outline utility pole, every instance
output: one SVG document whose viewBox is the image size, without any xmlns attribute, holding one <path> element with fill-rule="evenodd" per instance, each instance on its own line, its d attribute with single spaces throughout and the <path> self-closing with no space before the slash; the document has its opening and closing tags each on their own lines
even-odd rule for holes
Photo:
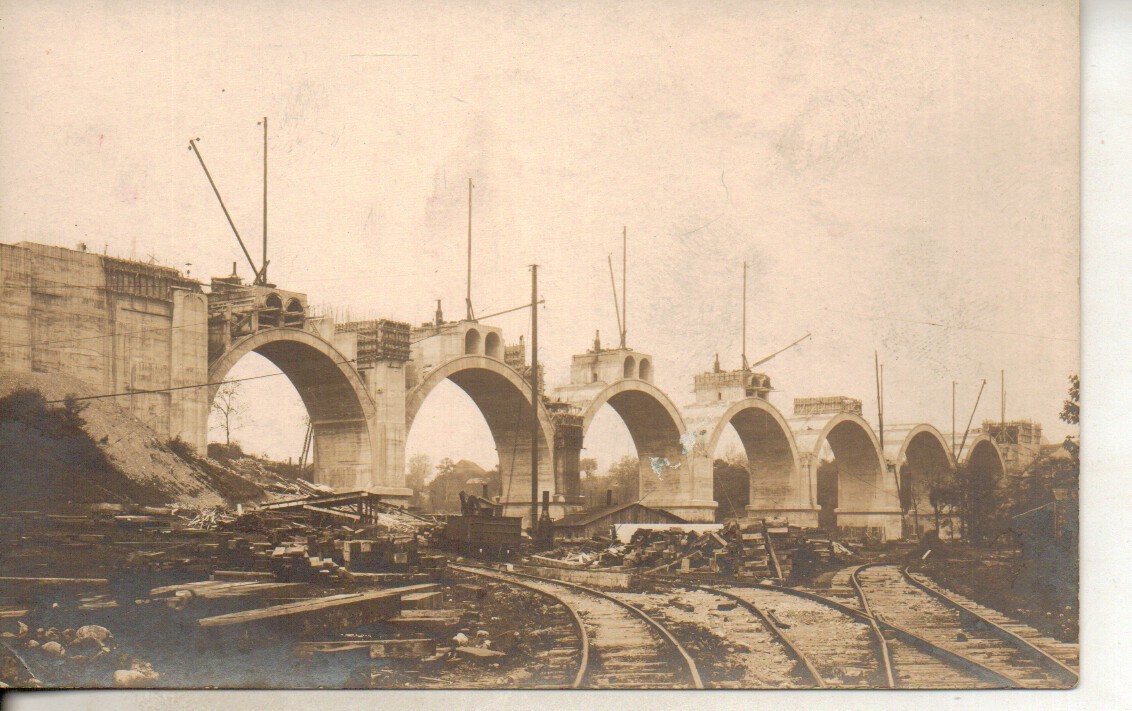
<svg viewBox="0 0 1132 711">
<path fill-rule="evenodd" d="M 627 348 L 627 251 L 627 226 L 623 226 L 623 272 L 622 295 L 622 311 L 621 326 L 622 326 L 620 346 L 622 350 Z"/>
<path fill-rule="evenodd" d="M 538 264 L 531 264 L 532 285 L 531 308 L 531 342 L 532 346 L 531 367 L 531 498 L 530 508 L 532 543 L 537 539 L 538 515 L 538 506 L 539 424 L 538 411 L 540 403 L 538 368 L 538 325 L 537 308 L 538 304 L 537 281 Z"/>
<path fill-rule="evenodd" d="M 466 319 L 473 322 L 475 319 L 471 296 L 472 262 L 472 197 L 473 183 L 471 178 L 468 179 L 468 230 L 467 253 L 467 285 L 466 302 L 467 312 Z"/>
<path fill-rule="evenodd" d="M 743 266 L 742 317 L 742 366 L 745 371 L 749 369 L 746 350 L 747 344 L 746 325 L 747 327 L 747 276 L 748 264 L 744 261 Z"/>
</svg>

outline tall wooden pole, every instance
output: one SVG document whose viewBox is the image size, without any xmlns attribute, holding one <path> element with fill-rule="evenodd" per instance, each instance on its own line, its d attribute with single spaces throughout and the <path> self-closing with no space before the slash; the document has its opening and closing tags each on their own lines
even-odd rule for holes
<svg viewBox="0 0 1132 711">
<path fill-rule="evenodd" d="M 537 264 L 531 264 L 532 284 L 531 309 L 531 344 L 532 348 L 531 361 L 531 499 L 530 509 L 532 542 L 537 538 L 538 514 L 538 507 L 539 425 L 538 412 L 540 401 L 539 385 L 538 336 L 538 321 Z"/>
<path fill-rule="evenodd" d="M 1005 436 L 1005 371 L 1001 370 L 1001 405 L 1000 428 L 1000 437 Z"/>
<path fill-rule="evenodd" d="M 747 342 L 747 334 L 746 330 L 747 322 L 747 274 L 748 264 L 744 261 L 743 266 L 742 319 L 742 346 L 741 350 L 742 356 L 742 366 L 744 370 L 748 370 L 747 350 L 746 352 Z"/>
<path fill-rule="evenodd" d="M 621 325 L 622 329 L 620 347 L 623 349 L 627 348 L 627 244 L 627 226 L 623 226 L 623 271 L 622 294 L 622 312 Z"/>
<path fill-rule="evenodd" d="M 268 217 L 267 200 L 267 151 L 268 147 L 267 140 L 268 120 L 266 116 L 263 119 L 263 209 L 262 255 L 261 282 L 267 284 L 267 268 L 268 264 L 267 251 L 267 221 Z"/>
<path fill-rule="evenodd" d="M 625 343 L 624 338 L 624 331 L 621 320 L 621 310 L 618 300 L 612 261 L 611 253 L 608 257 L 608 261 L 615 308 L 615 312 L 617 319 L 618 329 L 620 336 L 621 347 L 624 348 Z"/>
<path fill-rule="evenodd" d="M 467 311 L 466 318 L 469 322 L 475 320 L 474 311 L 472 305 L 471 293 L 472 265 L 472 197 L 473 183 L 471 178 L 468 179 L 468 191 L 469 195 L 468 204 L 468 229 L 467 252 L 467 278 L 466 305 Z"/>
<path fill-rule="evenodd" d="M 957 381 L 952 381 L 952 416 L 951 441 L 953 456 L 957 462 L 959 454 L 956 450 L 956 393 Z"/>
</svg>

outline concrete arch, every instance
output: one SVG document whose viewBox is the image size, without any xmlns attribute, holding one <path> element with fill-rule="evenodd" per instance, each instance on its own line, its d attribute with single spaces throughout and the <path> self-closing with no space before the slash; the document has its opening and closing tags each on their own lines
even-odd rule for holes
<svg viewBox="0 0 1132 711">
<path fill-rule="evenodd" d="M 742 443 L 748 464 L 749 480 L 748 512 L 755 516 L 772 516 L 807 507 L 808 492 L 802 472 L 801 460 L 794 434 L 785 418 L 773 405 L 759 398 L 747 398 L 735 402 L 717 418 L 705 441 L 705 453 L 712 462 L 720 438 L 729 424 L 734 428 Z"/>
<path fill-rule="evenodd" d="M 933 505 L 933 492 L 950 484 L 956 470 L 956 460 L 952 453 L 950 444 L 938 429 L 928 424 L 919 424 L 909 430 L 902 440 L 898 440 L 899 447 L 891 461 L 899 473 L 901 510 L 905 513 L 905 534 L 920 534 L 927 530 L 936 529 L 944 523 L 943 519 L 937 519 Z"/>
<path fill-rule="evenodd" d="M 799 448 L 809 459 L 811 484 L 816 495 L 815 502 L 823 508 L 822 525 L 828 527 L 834 524 L 840 529 L 879 531 L 886 538 L 897 538 L 901 532 L 899 501 L 894 477 L 887 473 L 880 444 L 870 425 L 861 416 L 850 413 L 839 413 L 834 415 L 803 420 L 795 431 Z M 821 452 L 827 442 L 832 450 L 837 471 L 835 499 L 831 501 L 820 496 L 819 470 L 822 466 Z"/>
<path fill-rule="evenodd" d="M 316 481 L 335 488 L 366 488 L 374 481 L 373 436 L 370 424 L 375 415 L 374 403 L 352 362 L 329 342 L 307 331 L 293 328 L 271 328 L 261 330 L 235 342 L 209 366 L 209 383 L 220 383 L 235 364 L 249 353 L 256 352 L 269 360 L 287 376 L 299 394 L 309 415 L 314 433 Z M 208 396 L 210 406 L 220 386 L 210 385 Z"/>
<path fill-rule="evenodd" d="M 985 434 L 981 434 L 967 444 L 961 454 L 961 465 L 960 470 L 969 501 L 967 513 L 967 536 L 972 540 L 978 541 L 993 533 L 991 529 L 998 499 L 997 492 L 1005 477 L 1006 471 L 1005 460 L 999 448 L 992 438 Z"/>
<path fill-rule="evenodd" d="M 406 396 L 406 438 L 427 396 L 443 381 L 450 380 L 468 394 L 483 416 L 494 439 L 506 491 L 510 490 L 508 501 L 518 508 L 529 506 L 531 445 L 530 428 L 530 411 L 532 400 L 532 388 L 525 378 L 513 368 L 493 358 L 483 355 L 465 355 L 452 358 L 429 370 L 422 379 Z M 554 424 L 541 401 L 537 410 L 542 435 L 539 440 L 539 491 L 557 492 L 554 474 Z"/>
<path fill-rule="evenodd" d="M 597 412 L 607 404 L 618 414 L 626 426 L 634 443 L 640 463 L 640 495 L 646 504 L 654 504 L 677 497 L 690 485 L 690 466 L 685 468 L 685 454 L 681 440 L 686 431 L 683 417 L 667 395 L 650 383 L 637 379 L 623 379 L 605 387 L 585 404 L 582 414 L 582 434 L 584 438 Z"/>
</svg>

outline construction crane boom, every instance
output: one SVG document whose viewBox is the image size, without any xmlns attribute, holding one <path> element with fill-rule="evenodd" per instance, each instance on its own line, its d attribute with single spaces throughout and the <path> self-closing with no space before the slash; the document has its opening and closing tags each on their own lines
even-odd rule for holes
<svg viewBox="0 0 1132 711">
<path fill-rule="evenodd" d="M 749 367 L 754 368 L 765 363 L 782 353 L 794 347 L 807 339 L 812 338 L 812 334 L 808 332 L 803 336 L 785 347 L 754 363 Z"/>
</svg>

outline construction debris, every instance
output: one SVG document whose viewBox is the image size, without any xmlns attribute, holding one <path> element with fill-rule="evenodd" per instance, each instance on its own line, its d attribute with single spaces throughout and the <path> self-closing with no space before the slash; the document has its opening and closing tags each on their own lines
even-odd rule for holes
<svg viewBox="0 0 1132 711">
<path fill-rule="evenodd" d="M 632 533 L 626 544 L 606 538 L 565 541 L 557 548 L 542 555 L 529 556 L 530 563 L 569 569 L 641 569 L 644 573 L 712 574 L 738 578 L 785 581 L 790 577 L 796 565 L 806 570 L 854 555 L 850 549 L 829 539 L 824 532 L 765 521 L 744 522 L 732 521 L 722 526 L 660 525 L 632 527 Z"/>
</svg>

